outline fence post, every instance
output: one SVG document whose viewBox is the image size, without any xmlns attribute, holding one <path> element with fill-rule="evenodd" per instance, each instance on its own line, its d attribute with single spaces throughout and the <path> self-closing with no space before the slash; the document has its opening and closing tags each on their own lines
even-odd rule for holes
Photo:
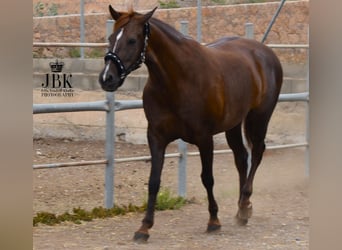
<svg viewBox="0 0 342 250">
<path fill-rule="evenodd" d="M 203 0 L 197 0 L 197 40 L 200 44 L 202 41 L 202 3 L 201 1 Z"/>
<path fill-rule="evenodd" d="M 254 39 L 254 27 L 253 23 L 245 23 L 245 38 L 252 39 Z"/>
<path fill-rule="evenodd" d="M 185 198 L 186 196 L 186 189 L 187 169 L 187 144 L 181 139 L 179 139 L 178 142 L 178 150 L 180 154 L 179 160 L 178 163 L 178 195 L 181 197 Z"/>
<path fill-rule="evenodd" d="M 305 171 L 307 176 L 309 176 L 310 172 L 309 165 L 310 167 L 310 152 L 309 148 L 310 144 L 310 136 L 309 138 L 310 132 L 309 134 L 310 127 L 309 120 L 310 122 L 309 114 L 310 114 L 309 110 L 310 106 L 309 107 L 310 93 L 310 88 L 309 79 L 310 73 L 309 75 L 310 65 L 309 67 L 310 62 L 309 57 L 310 53 L 309 48 L 307 51 L 307 75 L 306 86 L 306 90 L 309 94 L 309 97 L 307 102 L 306 103 L 306 134 L 305 136 L 307 145 L 306 148 L 306 164 Z M 307 39 L 309 42 L 309 37 L 310 31 L 309 33 L 309 28 L 308 26 Z"/>
<path fill-rule="evenodd" d="M 179 160 L 178 163 L 178 195 L 181 197 L 185 198 L 186 196 L 186 189 L 187 169 L 186 170 L 187 162 L 187 145 L 183 140 L 179 139 L 178 142 L 178 150 L 180 154 Z M 180 23 L 181 25 L 180 30 L 182 34 L 187 35 L 188 35 L 188 21 L 181 21 Z"/>
<path fill-rule="evenodd" d="M 106 96 L 109 109 L 106 113 L 106 141 L 105 145 L 106 156 L 107 162 L 105 170 L 105 208 L 112 208 L 114 204 L 114 161 L 115 139 L 115 128 L 114 124 L 115 114 L 114 104 L 115 100 L 114 98 L 114 94 L 110 92 L 106 92 Z"/>
<path fill-rule="evenodd" d="M 180 22 L 181 26 L 180 27 L 180 32 L 184 35 L 188 35 L 188 26 L 189 22 L 185 20 L 181 21 Z"/>
<path fill-rule="evenodd" d="M 84 0 L 81 0 L 80 3 L 80 42 L 83 43 L 85 42 L 85 25 L 84 8 Z M 81 47 L 80 50 L 80 55 L 81 59 L 84 59 L 84 47 Z"/>
<path fill-rule="evenodd" d="M 114 105 L 115 103 L 115 99 L 114 92 L 106 92 L 106 97 L 109 110 L 106 113 L 106 138 L 105 149 L 107 162 L 105 170 L 105 208 L 112 208 L 114 205 L 114 172 L 115 138 L 115 127 L 114 123 L 115 119 L 115 109 Z M 107 20 L 106 25 L 106 30 L 107 38 L 112 33 L 114 22 L 114 20 Z"/>
</svg>

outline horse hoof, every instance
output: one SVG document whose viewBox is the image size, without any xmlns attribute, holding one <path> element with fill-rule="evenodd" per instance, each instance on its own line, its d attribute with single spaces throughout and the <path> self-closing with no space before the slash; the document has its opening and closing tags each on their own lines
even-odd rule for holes
<svg viewBox="0 0 342 250">
<path fill-rule="evenodd" d="M 149 234 L 144 233 L 137 231 L 139 232 L 135 232 L 133 239 L 135 242 L 142 243 L 146 243 L 149 237 Z"/>
<path fill-rule="evenodd" d="M 248 207 L 244 208 L 240 208 L 237 213 L 236 218 L 237 224 L 243 226 L 247 224 L 248 223 L 248 219 L 252 216 L 253 209 L 251 203 Z"/>
<path fill-rule="evenodd" d="M 238 214 L 235 218 L 237 225 L 242 226 L 243 226 L 247 225 L 248 221 L 248 219 L 243 218 L 239 218 Z"/>
<path fill-rule="evenodd" d="M 221 229 L 221 225 L 219 224 L 208 224 L 207 228 L 207 232 L 210 233 L 218 231 Z"/>
</svg>

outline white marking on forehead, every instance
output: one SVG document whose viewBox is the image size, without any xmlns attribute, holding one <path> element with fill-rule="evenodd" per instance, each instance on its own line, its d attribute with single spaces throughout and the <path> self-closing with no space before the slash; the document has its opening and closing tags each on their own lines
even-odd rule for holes
<svg viewBox="0 0 342 250">
<path fill-rule="evenodd" d="M 121 29 L 118 34 L 116 38 L 116 41 L 113 48 L 113 53 L 115 53 L 115 52 L 117 45 L 123 34 L 124 28 L 121 28 Z"/>
</svg>

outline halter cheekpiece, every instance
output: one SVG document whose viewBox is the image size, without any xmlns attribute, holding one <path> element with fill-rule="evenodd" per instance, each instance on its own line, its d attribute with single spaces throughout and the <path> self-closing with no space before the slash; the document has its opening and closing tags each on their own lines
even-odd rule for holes
<svg viewBox="0 0 342 250">
<path fill-rule="evenodd" d="M 104 58 L 105 62 L 109 60 L 110 60 L 115 63 L 116 66 L 120 77 L 120 85 L 122 84 L 127 75 L 133 71 L 139 68 L 145 61 L 146 47 L 147 49 L 148 40 L 150 33 L 150 26 L 148 22 L 144 24 L 144 46 L 140 54 L 140 56 L 138 60 L 126 69 L 122 61 L 119 57 L 115 52 L 109 51 L 106 54 Z"/>
</svg>

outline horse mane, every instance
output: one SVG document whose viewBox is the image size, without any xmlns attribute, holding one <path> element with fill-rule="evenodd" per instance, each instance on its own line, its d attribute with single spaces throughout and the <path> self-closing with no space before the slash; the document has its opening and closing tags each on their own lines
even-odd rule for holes
<svg viewBox="0 0 342 250">
<path fill-rule="evenodd" d="M 157 27 L 159 29 L 170 39 L 177 43 L 178 43 L 185 39 L 189 39 L 189 37 L 184 35 L 180 32 L 170 25 L 156 18 L 152 17 L 149 22 L 153 25 Z"/>
</svg>

